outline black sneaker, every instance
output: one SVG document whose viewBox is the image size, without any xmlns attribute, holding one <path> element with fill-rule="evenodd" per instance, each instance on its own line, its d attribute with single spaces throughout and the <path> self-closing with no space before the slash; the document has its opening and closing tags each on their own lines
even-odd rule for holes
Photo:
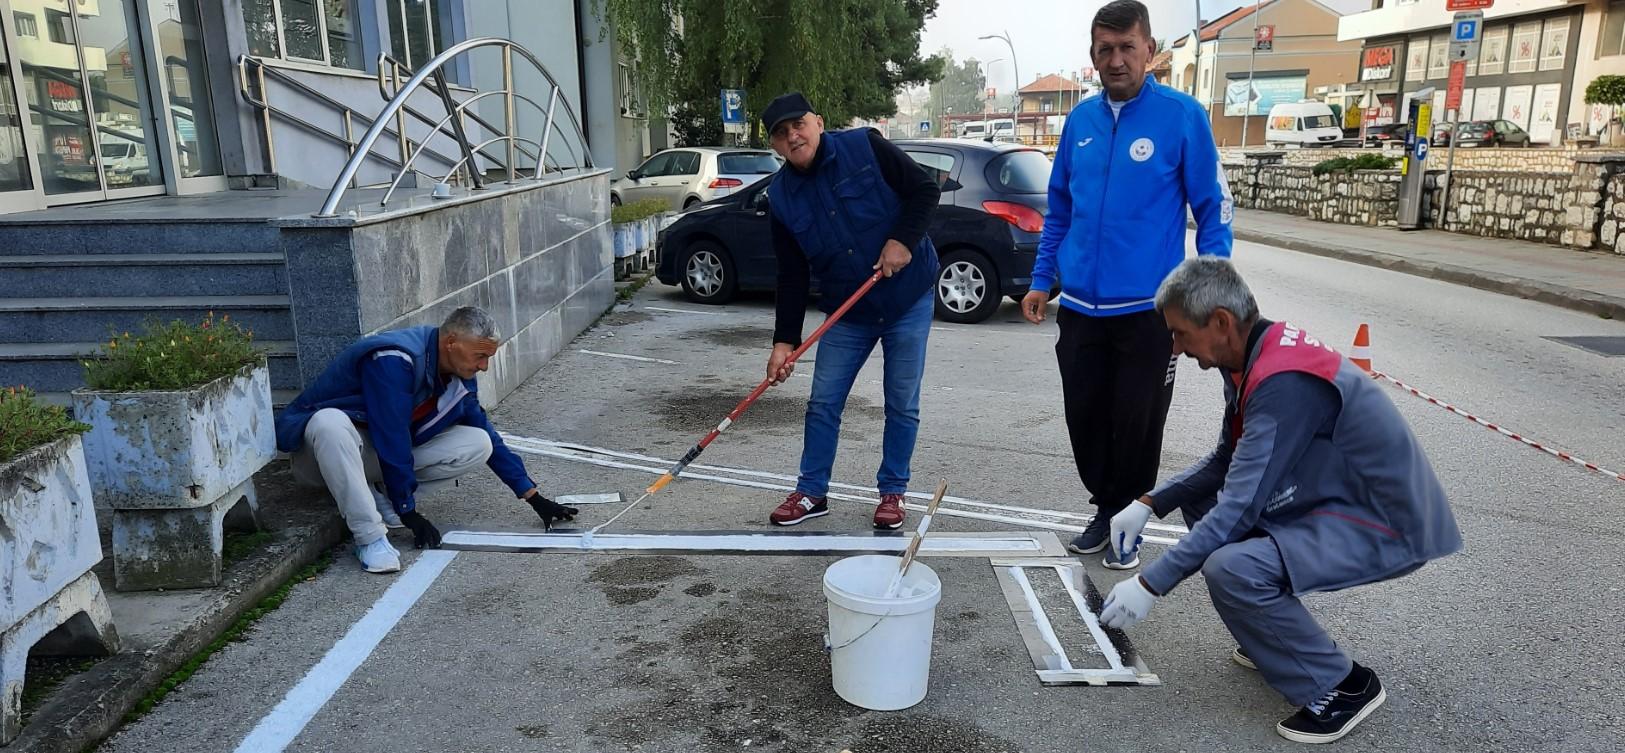
<svg viewBox="0 0 1625 753">
<path fill-rule="evenodd" d="M 1374 672 L 1355 663 L 1349 675 L 1339 685 L 1316 702 L 1310 704 L 1276 725 L 1278 733 L 1287 739 L 1309 744 L 1330 743 L 1343 737 L 1386 701 L 1386 693 Z"/>
<path fill-rule="evenodd" d="M 1110 524 L 1111 516 L 1100 511 L 1091 521 L 1084 532 L 1077 536 L 1069 542 L 1066 548 L 1070 551 L 1077 554 L 1093 554 L 1105 550 L 1109 544 Z"/>
</svg>

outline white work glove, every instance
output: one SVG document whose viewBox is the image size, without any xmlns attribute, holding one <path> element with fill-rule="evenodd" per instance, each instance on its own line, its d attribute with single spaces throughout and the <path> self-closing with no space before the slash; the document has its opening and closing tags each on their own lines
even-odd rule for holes
<svg viewBox="0 0 1625 753">
<path fill-rule="evenodd" d="M 1138 549 L 1142 541 L 1142 533 L 1153 511 L 1152 506 L 1139 501 L 1135 501 L 1111 518 L 1109 541 L 1113 554 L 1119 562 L 1127 562 Z"/>
<path fill-rule="evenodd" d="M 1117 629 L 1125 629 L 1143 620 L 1148 614 L 1158 597 L 1143 584 L 1139 576 L 1134 576 L 1119 582 L 1111 591 L 1104 603 L 1100 616 L 1100 622 L 1107 627 Z"/>
</svg>

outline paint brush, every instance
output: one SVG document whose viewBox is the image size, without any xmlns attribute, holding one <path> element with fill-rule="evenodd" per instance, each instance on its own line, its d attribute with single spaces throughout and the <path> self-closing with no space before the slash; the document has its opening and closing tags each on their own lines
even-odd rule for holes
<svg viewBox="0 0 1625 753">
<path fill-rule="evenodd" d="M 894 598 L 901 587 L 902 581 L 906 574 L 922 543 L 931 522 L 932 517 L 946 493 L 947 489 L 947 481 L 940 481 L 937 490 L 917 528 L 915 535 L 902 556 L 899 570 L 893 577 L 885 593 L 885 598 Z"/>
</svg>

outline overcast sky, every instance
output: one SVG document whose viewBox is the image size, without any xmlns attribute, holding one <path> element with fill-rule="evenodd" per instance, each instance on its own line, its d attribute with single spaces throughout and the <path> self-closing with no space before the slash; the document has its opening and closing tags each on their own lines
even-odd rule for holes
<svg viewBox="0 0 1625 753">
<path fill-rule="evenodd" d="M 1009 49 L 1002 40 L 977 40 L 980 35 L 1008 32 L 1013 43 L 1023 83 L 1031 83 L 1039 74 L 1077 71 L 1088 66 L 1088 29 L 1094 13 L 1105 3 L 1101 0 L 940 0 L 936 17 L 928 19 L 922 36 L 922 51 L 928 55 L 946 46 L 953 50 L 956 61 L 974 57 L 981 61 L 1004 60 L 988 66 L 989 85 L 995 87 L 1002 98 L 1010 91 L 1014 80 Z M 1154 35 L 1170 41 L 1189 32 L 1194 23 L 1198 1 L 1204 18 L 1211 21 L 1246 3 L 1241 0 L 1142 0 L 1149 7 Z M 1369 0 L 1329 0 L 1328 4 L 1348 12 L 1369 8 Z"/>
</svg>

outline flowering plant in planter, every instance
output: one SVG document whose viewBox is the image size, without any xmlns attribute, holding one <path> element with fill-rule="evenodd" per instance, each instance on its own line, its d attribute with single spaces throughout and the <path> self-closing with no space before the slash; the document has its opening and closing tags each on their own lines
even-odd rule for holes
<svg viewBox="0 0 1625 753">
<path fill-rule="evenodd" d="M 63 407 L 37 401 L 33 392 L 25 386 L 0 388 L 0 464 L 4 464 L 17 457 L 36 448 L 89 431 L 89 425 L 73 420 Z"/>
<path fill-rule="evenodd" d="M 263 362 L 263 357 L 253 344 L 253 332 L 230 321 L 229 313 L 217 319 L 212 311 L 201 323 L 193 324 L 176 320 L 166 324 L 150 323 L 145 332 L 134 336 L 128 332 L 113 336 L 95 359 L 83 362 L 87 389 L 99 391 L 128 392 L 190 389 L 236 373 L 244 367 Z"/>
</svg>

